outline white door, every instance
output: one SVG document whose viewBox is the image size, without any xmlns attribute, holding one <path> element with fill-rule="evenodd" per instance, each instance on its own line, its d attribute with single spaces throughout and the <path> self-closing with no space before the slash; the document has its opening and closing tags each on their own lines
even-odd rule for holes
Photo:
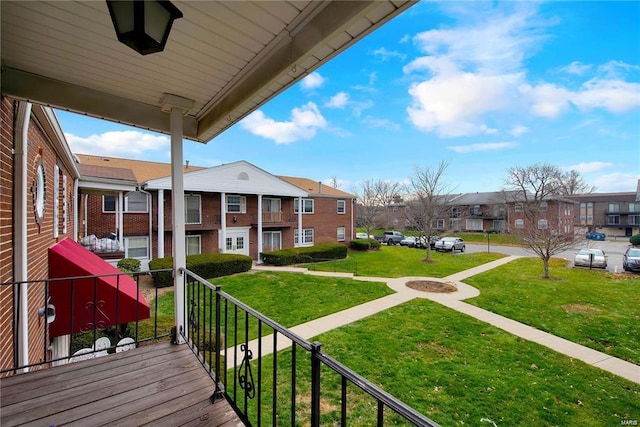
<svg viewBox="0 0 640 427">
<path fill-rule="evenodd" d="M 229 253 L 240 254 L 249 256 L 249 229 L 235 229 L 227 229 L 226 234 L 226 242 L 224 242 L 225 253 Z"/>
</svg>

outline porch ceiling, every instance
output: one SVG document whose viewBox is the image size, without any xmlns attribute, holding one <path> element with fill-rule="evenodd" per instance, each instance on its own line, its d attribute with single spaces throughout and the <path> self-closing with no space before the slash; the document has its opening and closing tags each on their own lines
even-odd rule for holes
<svg viewBox="0 0 640 427">
<path fill-rule="evenodd" d="M 415 3 L 415 0 L 338 1 L 173 1 L 185 16 L 175 21 L 164 52 L 142 56 L 117 41 L 105 1 L 4 1 L 0 2 L 1 27 L 2 93 L 18 98 L 169 134 L 169 115 L 161 110 L 160 99 L 167 93 L 194 100 L 194 107 L 186 116 L 184 124 L 185 138 L 207 142 L 309 73 Z"/>
</svg>

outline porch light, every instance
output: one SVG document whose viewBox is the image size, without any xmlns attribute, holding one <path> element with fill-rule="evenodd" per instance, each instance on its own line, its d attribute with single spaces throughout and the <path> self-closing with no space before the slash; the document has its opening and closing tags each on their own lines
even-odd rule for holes
<svg viewBox="0 0 640 427">
<path fill-rule="evenodd" d="M 108 0 L 106 1 L 118 40 L 142 55 L 163 51 L 166 43 L 174 20 L 183 17 L 182 12 L 169 1 L 155 0 Z"/>
</svg>

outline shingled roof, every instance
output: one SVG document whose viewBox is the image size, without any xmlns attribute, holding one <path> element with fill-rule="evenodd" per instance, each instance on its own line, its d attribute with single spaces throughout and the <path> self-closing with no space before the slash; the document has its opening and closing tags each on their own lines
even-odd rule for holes
<svg viewBox="0 0 640 427">
<path fill-rule="evenodd" d="M 137 160 L 126 159 L 104 156 L 99 156 L 83 154 L 75 154 L 80 161 L 80 165 L 105 167 L 119 169 L 127 169 L 133 172 L 134 178 L 137 183 L 143 183 L 153 179 L 169 176 L 171 175 L 171 164 L 165 163 Z M 191 172 L 197 170 L 204 169 L 204 167 L 189 165 L 185 165 L 183 168 L 184 173 Z"/>
<path fill-rule="evenodd" d="M 293 185 L 298 187 L 308 192 L 310 196 L 319 197 L 325 196 L 328 197 L 333 197 L 356 198 L 353 194 L 348 193 L 333 187 L 323 184 L 319 181 L 315 181 L 305 178 L 282 176 L 278 176 L 278 178 L 282 179 Z"/>
</svg>

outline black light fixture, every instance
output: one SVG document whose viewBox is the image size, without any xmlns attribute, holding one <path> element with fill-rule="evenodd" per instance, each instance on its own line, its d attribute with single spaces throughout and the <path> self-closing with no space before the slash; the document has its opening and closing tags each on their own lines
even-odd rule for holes
<svg viewBox="0 0 640 427">
<path fill-rule="evenodd" d="M 174 20 L 183 17 L 182 12 L 169 1 L 153 0 L 106 0 L 108 8 L 119 41 L 133 49 L 142 55 L 163 51 L 166 43 Z"/>
</svg>

